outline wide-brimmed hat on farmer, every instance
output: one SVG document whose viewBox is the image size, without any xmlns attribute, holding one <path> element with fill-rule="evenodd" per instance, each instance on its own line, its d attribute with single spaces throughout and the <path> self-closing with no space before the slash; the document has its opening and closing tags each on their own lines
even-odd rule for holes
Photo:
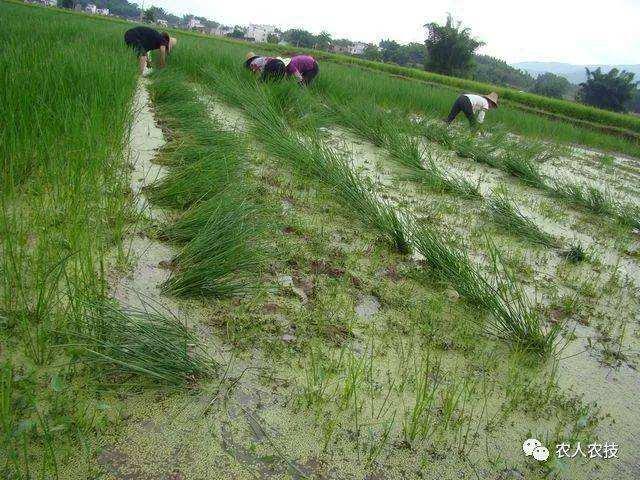
<svg viewBox="0 0 640 480">
<path fill-rule="evenodd" d="M 255 57 L 257 55 L 254 52 L 250 51 L 246 54 L 245 59 L 248 60 Z"/>
<path fill-rule="evenodd" d="M 495 92 L 491 92 L 490 94 L 486 95 L 484 95 L 484 99 L 485 98 L 492 103 L 493 107 L 498 107 L 498 94 Z"/>
</svg>

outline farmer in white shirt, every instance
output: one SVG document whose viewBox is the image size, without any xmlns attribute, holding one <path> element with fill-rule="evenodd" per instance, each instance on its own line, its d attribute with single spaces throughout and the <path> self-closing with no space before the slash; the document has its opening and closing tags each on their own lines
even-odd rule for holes
<svg viewBox="0 0 640 480">
<path fill-rule="evenodd" d="M 447 124 L 451 123 L 461 111 L 465 114 L 471 126 L 475 127 L 477 123 L 482 123 L 484 120 L 485 112 L 490 109 L 498 107 L 498 94 L 494 92 L 487 95 L 471 94 L 462 94 L 457 98 L 452 107 L 450 114 L 446 120 Z"/>
</svg>

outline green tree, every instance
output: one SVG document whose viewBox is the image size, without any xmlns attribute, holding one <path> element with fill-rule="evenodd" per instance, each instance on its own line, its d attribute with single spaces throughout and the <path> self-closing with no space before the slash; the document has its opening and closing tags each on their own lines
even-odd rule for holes
<svg viewBox="0 0 640 480">
<path fill-rule="evenodd" d="M 380 50 L 382 59 L 384 62 L 388 62 L 395 63 L 399 65 L 406 65 L 409 57 L 405 49 L 397 42 L 393 40 L 382 40 L 379 45 Z"/>
<path fill-rule="evenodd" d="M 427 69 L 441 74 L 464 77 L 469 76 L 474 66 L 474 52 L 485 43 L 472 37 L 470 29 L 462 27 L 461 22 L 455 22 L 450 13 L 444 26 L 434 22 L 428 23 L 423 26 L 429 31 L 425 42 L 428 58 L 426 64 Z"/>
<path fill-rule="evenodd" d="M 319 35 L 315 36 L 314 43 L 314 48 L 322 50 L 328 50 L 329 46 L 331 45 L 332 39 L 331 35 L 327 32 L 323 31 Z"/>
<path fill-rule="evenodd" d="M 236 25 L 233 31 L 226 36 L 228 36 L 232 38 L 240 39 L 244 38 L 246 31 L 243 27 Z"/>
<path fill-rule="evenodd" d="M 308 48 L 312 48 L 315 44 L 316 37 L 308 31 L 300 29 L 291 29 L 283 32 L 283 39 L 289 43 L 298 47 Z"/>
<path fill-rule="evenodd" d="M 61 8 L 74 9 L 75 7 L 76 1 L 74 0 L 58 0 L 57 2 L 57 6 Z"/>
<path fill-rule="evenodd" d="M 143 20 L 148 23 L 155 23 L 155 22 L 157 18 L 157 14 L 156 7 L 153 7 L 153 6 L 144 11 L 143 18 Z"/>
<path fill-rule="evenodd" d="M 126 0 L 102 0 L 94 2 L 97 5 L 102 8 L 108 8 L 112 14 L 120 16 L 127 18 L 136 19 L 140 18 L 141 9 L 134 3 L 130 3 Z"/>
<path fill-rule="evenodd" d="M 424 44 L 418 43 L 413 42 L 403 46 L 406 55 L 407 61 L 407 65 L 423 68 L 425 64 L 426 60 L 426 49 Z"/>
<path fill-rule="evenodd" d="M 628 110 L 633 112 L 636 113 L 640 113 L 640 89 L 635 89 L 631 100 L 628 105 Z"/>
<path fill-rule="evenodd" d="M 361 58 L 372 61 L 382 61 L 382 56 L 380 50 L 376 45 L 370 44 L 365 47 Z"/>
<path fill-rule="evenodd" d="M 539 75 L 535 80 L 531 92 L 541 95 L 558 98 L 563 98 L 571 86 L 570 82 L 565 78 L 549 72 Z"/>
<path fill-rule="evenodd" d="M 587 78 L 586 82 L 580 84 L 580 89 L 577 96 L 578 100 L 589 105 L 618 112 L 626 111 L 639 83 L 634 81 L 634 73 L 614 68 L 607 73 L 603 73 L 600 67 L 592 71 L 586 68 Z"/>
<path fill-rule="evenodd" d="M 274 33 L 271 33 L 267 35 L 267 43 L 270 43 L 275 44 L 279 43 L 279 39 L 278 35 Z"/>
</svg>

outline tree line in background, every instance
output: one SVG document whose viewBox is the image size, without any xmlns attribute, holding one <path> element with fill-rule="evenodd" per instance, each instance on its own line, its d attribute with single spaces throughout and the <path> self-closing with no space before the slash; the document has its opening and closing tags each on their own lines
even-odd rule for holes
<svg viewBox="0 0 640 480">
<path fill-rule="evenodd" d="M 514 88 L 545 96 L 578 101 L 593 106 L 619 112 L 631 111 L 640 113 L 640 91 L 633 73 L 614 69 L 604 74 L 601 69 L 587 70 L 587 80 L 579 85 L 572 84 L 564 77 L 548 72 L 535 77 L 496 58 L 475 53 L 485 43 L 473 37 L 469 27 L 465 27 L 448 15 L 444 24 L 431 22 L 424 25 L 428 35 L 425 42 L 402 44 L 390 39 L 381 40 L 378 45 L 368 44 L 359 56 L 365 59 L 422 69 L 446 75 L 472 79 L 481 82 Z M 215 28 L 221 24 L 206 18 L 190 15 L 179 17 L 153 5 L 145 10 L 126 0 L 58 0 L 59 7 L 73 8 L 76 4 L 83 6 L 91 2 L 100 8 L 107 8 L 115 15 L 132 19 L 141 19 L 150 23 L 162 20 L 173 26 L 184 26 L 190 18 L 194 18 L 207 28 Z M 266 39 L 274 44 L 282 41 L 300 48 L 341 51 L 340 47 L 348 47 L 354 43 L 349 39 L 334 39 L 327 31 L 316 35 L 303 29 L 290 29 L 270 36 Z M 242 39 L 247 29 L 236 25 L 227 36 Z"/>
</svg>

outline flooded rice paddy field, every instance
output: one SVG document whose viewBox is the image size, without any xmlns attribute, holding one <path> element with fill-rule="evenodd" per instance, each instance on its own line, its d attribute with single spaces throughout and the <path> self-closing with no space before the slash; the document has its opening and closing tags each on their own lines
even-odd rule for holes
<svg viewBox="0 0 640 480">
<path fill-rule="evenodd" d="M 160 305 L 190 325 L 219 365 L 218 375 L 183 392 L 134 394 L 120 399 L 118 433 L 102 438 L 102 452 L 88 465 L 79 457 L 65 470 L 67 478 L 151 479 L 310 478 L 344 479 L 465 478 L 519 479 L 542 478 L 638 478 L 640 474 L 639 362 L 639 234 L 531 189 L 498 170 L 459 157 L 435 144 L 426 144 L 437 164 L 478 184 L 484 197 L 503 187 L 527 216 L 564 246 L 578 241 L 589 254 L 585 263 L 569 264 L 561 255 L 561 249 L 532 245 L 492 224 L 483 200 L 458 198 L 434 192 L 403 178 L 385 150 L 335 126 L 322 131 L 324 141 L 346 156 L 359 176 L 369 182 L 377 197 L 458 239 L 473 260 L 488 268 L 485 245 L 491 237 L 532 300 L 539 304 L 550 324 L 565 323 L 558 348 L 552 359 L 542 362 L 485 335 L 477 322 L 483 313 L 463 300 L 451 286 L 425 273 L 421 256 L 393 253 L 375 234 L 347 219 L 330 194 L 291 172 L 253 137 L 243 112 L 220 101 L 213 92 L 197 89 L 211 116 L 250 144 L 250 183 L 278 213 L 271 227 L 271 256 L 259 282 L 260 288 L 249 296 L 219 301 L 183 300 L 161 294 L 159 285 L 171 275 L 175 249 L 154 236 L 153 229 L 176 214 L 148 204 L 144 188 L 166 173 L 154 161 L 166 141 L 143 83 L 139 86 L 131 142 L 131 186 L 142 216 L 128 243 L 133 264 L 128 269 L 113 272 L 112 293 L 123 305 Z M 565 175 L 609 187 L 614 194 L 637 203 L 640 166 L 634 161 L 576 149 L 570 157 L 550 160 L 540 165 L 549 177 Z M 555 458 L 556 444 L 616 443 L 617 458 Z M 523 455 L 522 443 L 534 436 L 552 452 L 547 463 Z"/>
</svg>

